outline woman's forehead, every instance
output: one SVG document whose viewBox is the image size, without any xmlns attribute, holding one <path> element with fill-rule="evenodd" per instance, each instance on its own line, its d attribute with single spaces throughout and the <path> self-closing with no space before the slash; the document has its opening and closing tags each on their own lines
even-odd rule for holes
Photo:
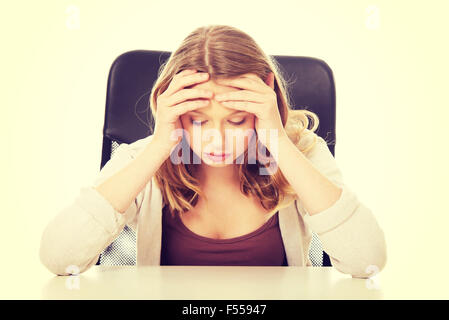
<svg viewBox="0 0 449 320">
<path fill-rule="evenodd" d="M 215 113 L 213 108 L 211 108 L 210 111 L 206 112 L 201 111 L 197 110 L 193 110 L 186 113 L 188 114 L 202 116 L 210 117 L 214 115 L 220 114 L 224 116 L 222 117 L 239 116 L 243 116 L 248 114 L 248 112 L 241 110 L 234 110 L 226 113 L 220 112 L 222 113 L 216 112 Z"/>
<path fill-rule="evenodd" d="M 221 85 L 216 83 L 212 80 L 208 81 L 192 85 L 189 88 L 199 89 L 212 91 L 215 95 L 210 99 L 210 103 L 208 106 L 202 107 L 198 109 L 187 112 L 186 114 L 193 115 L 209 117 L 209 118 L 220 117 L 227 118 L 231 116 L 243 116 L 248 114 L 248 112 L 241 110 L 235 110 L 235 109 L 224 106 L 213 98 L 217 94 L 225 93 L 229 92 L 240 91 L 241 89 L 225 85 Z"/>
</svg>

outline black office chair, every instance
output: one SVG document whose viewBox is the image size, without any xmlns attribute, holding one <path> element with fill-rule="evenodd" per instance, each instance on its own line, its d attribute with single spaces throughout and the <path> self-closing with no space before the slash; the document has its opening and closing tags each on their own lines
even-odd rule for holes
<svg viewBox="0 0 449 320">
<path fill-rule="evenodd" d="M 122 143 L 131 143 L 152 134 L 154 127 L 154 121 L 148 105 L 151 89 L 155 83 L 160 65 L 169 58 L 170 51 L 134 50 L 120 55 L 112 64 L 108 78 L 101 164 L 100 170 L 113 155 L 116 148 Z M 335 138 L 336 110 L 335 87 L 332 70 L 325 62 L 319 59 L 310 57 L 284 56 L 277 55 L 273 57 L 279 62 L 283 74 L 290 84 L 288 88 L 291 99 L 296 107 L 312 111 L 317 114 L 320 120 L 316 133 L 327 142 L 331 152 L 335 157 Z M 124 229 L 119 235 L 101 254 L 96 265 L 136 265 L 136 233 L 126 225 Z M 309 251 L 309 256 L 313 266 L 332 266 L 328 254 L 322 250 L 321 243 L 317 235 L 312 232 L 312 239 Z"/>
</svg>

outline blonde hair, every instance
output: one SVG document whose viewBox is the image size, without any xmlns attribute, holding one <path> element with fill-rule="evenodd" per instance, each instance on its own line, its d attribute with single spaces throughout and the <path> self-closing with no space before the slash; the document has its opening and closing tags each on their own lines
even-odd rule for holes
<svg viewBox="0 0 449 320">
<path fill-rule="evenodd" d="M 256 42 L 247 34 L 237 28 L 225 25 L 208 25 L 196 29 L 183 40 L 180 46 L 161 66 L 157 80 L 152 89 L 150 99 L 150 105 L 153 116 L 156 122 L 157 97 L 166 90 L 174 76 L 181 71 L 187 69 L 195 69 L 199 72 L 208 72 L 211 80 L 222 78 L 230 78 L 249 73 L 255 74 L 264 80 L 270 72 L 274 72 L 274 90 L 277 95 L 277 102 L 280 116 L 285 130 L 291 141 L 298 145 L 300 139 L 303 135 L 312 133 L 317 129 L 319 122 L 318 115 L 308 110 L 295 110 L 291 108 L 290 99 L 286 90 L 287 82 L 282 76 L 278 63 L 263 52 Z M 162 193 L 164 205 L 168 204 L 172 216 L 176 212 L 181 214 L 192 209 L 198 201 L 199 196 L 205 196 L 199 186 L 199 181 L 195 176 L 195 165 L 183 163 L 173 164 L 169 158 L 160 167 L 155 174 L 155 179 Z M 240 189 L 246 196 L 250 193 L 258 197 L 263 207 L 271 212 L 276 211 L 286 196 L 298 197 L 280 170 L 271 175 L 260 175 L 257 168 L 265 166 L 258 162 L 254 164 L 248 164 L 248 150 L 246 150 L 243 164 L 237 164 L 240 180 Z M 317 141 L 315 133 L 313 142 L 304 148 L 299 149 L 304 153 L 310 151 Z M 313 126 L 309 129 L 309 116 L 312 120 Z"/>
</svg>

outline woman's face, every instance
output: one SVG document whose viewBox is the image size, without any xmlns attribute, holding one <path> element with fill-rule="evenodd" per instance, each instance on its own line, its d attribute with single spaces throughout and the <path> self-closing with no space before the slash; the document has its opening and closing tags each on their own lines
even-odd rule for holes
<svg viewBox="0 0 449 320">
<path fill-rule="evenodd" d="M 237 88 L 217 84 L 212 80 L 188 87 L 209 90 L 214 93 L 208 105 L 186 113 L 180 116 L 181 122 L 190 146 L 193 151 L 202 161 L 208 165 L 216 167 L 221 167 L 232 164 L 239 156 L 243 154 L 248 147 L 249 142 L 255 133 L 254 127 L 255 116 L 251 113 L 226 107 L 222 105 L 214 99 L 215 94 L 241 90 Z M 212 152 L 215 156 L 209 155 Z"/>
</svg>

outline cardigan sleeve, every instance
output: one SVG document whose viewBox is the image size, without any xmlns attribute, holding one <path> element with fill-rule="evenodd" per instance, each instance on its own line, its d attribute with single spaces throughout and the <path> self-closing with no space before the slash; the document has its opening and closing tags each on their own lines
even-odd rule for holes
<svg viewBox="0 0 449 320">
<path fill-rule="evenodd" d="M 126 224 L 136 220 L 140 204 L 139 205 L 140 194 L 122 215 L 94 188 L 125 166 L 132 160 L 133 156 L 128 144 L 122 143 L 116 150 L 112 158 L 102 168 L 92 184 L 81 187 L 79 193 L 71 203 L 63 208 L 46 226 L 41 237 L 39 253 L 40 260 L 51 272 L 57 275 L 67 275 L 84 272 L 96 263 L 101 253 L 120 233 Z"/>
<path fill-rule="evenodd" d="M 331 181 L 342 189 L 340 197 L 332 206 L 318 213 L 310 215 L 300 201 L 296 201 L 296 206 L 306 225 L 319 236 L 324 251 L 328 254 L 332 264 L 336 269 L 355 278 L 367 278 L 374 275 L 372 271 L 379 272 L 384 268 L 387 259 L 385 235 L 372 212 L 364 203 L 360 202 L 356 194 L 344 183 L 342 173 L 337 164 L 324 139 L 314 133 L 309 136 L 316 136 L 317 141 L 315 146 L 306 155 L 313 165 Z"/>
</svg>

